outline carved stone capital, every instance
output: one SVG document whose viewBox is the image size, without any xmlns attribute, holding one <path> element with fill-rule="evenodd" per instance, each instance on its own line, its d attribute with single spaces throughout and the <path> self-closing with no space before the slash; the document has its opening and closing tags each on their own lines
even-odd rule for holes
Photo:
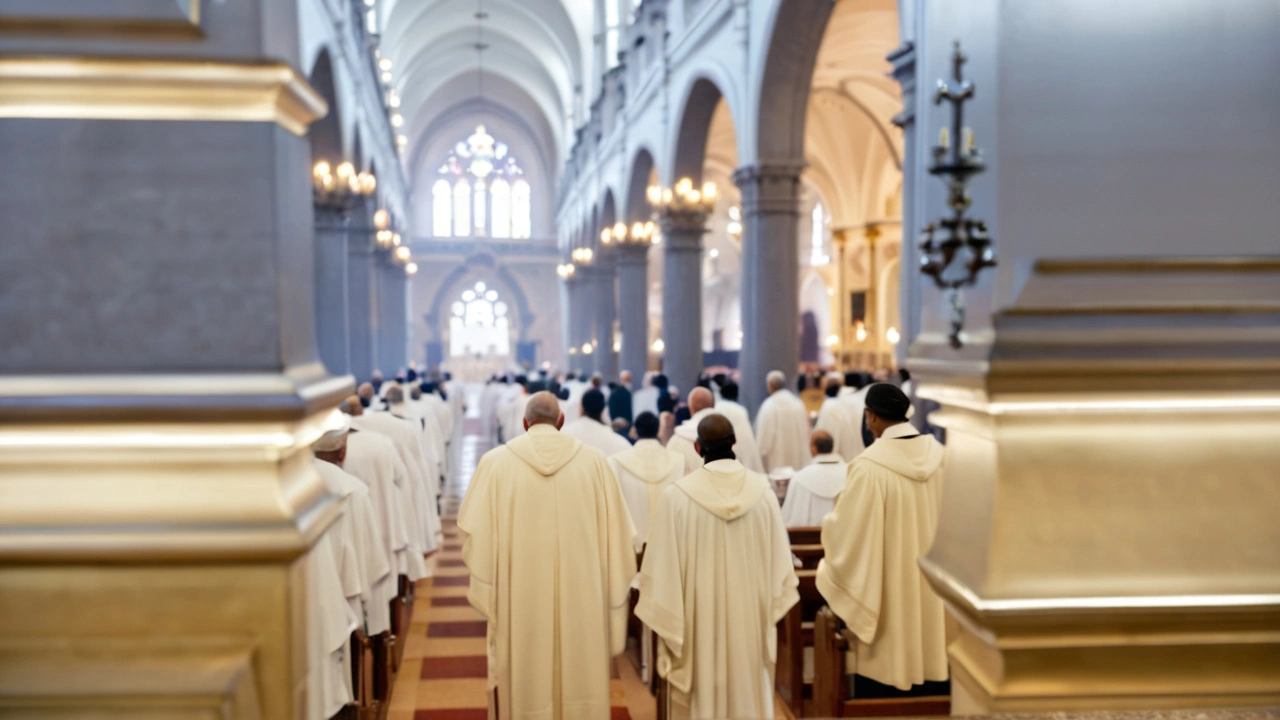
<svg viewBox="0 0 1280 720">
<path fill-rule="evenodd" d="M 663 240 L 668 252 L 677 251 L 701 251 L 701 238 L 707 231 L 706 223 L 708 216 L 706 212 L 692 211 L 678 211 L 668 210 L 660 213 L 659 220 L 663 235 Z"/>
<path fill-rule="evenodd" d="M 797 214 L 801 173 L 805 167 L 805 163 L 769 163 L 743 166 L 734 171 L 733 179 L 740 192 L 743 215 L 774 214 Z"/>
</svg>

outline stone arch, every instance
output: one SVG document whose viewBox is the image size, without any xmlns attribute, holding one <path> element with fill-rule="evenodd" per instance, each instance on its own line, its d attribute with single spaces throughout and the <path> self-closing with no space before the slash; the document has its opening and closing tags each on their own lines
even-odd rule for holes
<svg viewBox="0 0 1280 720">
<path fill-rule="evenodd" d="M 509 269 L 489 253 L 479 252 L 469 257 L 451 271 L 434 295 L 429 311 L 424 317 L 429 336 L 435 341 L 443 341 L 443 321 L 445 312 L 455 297 L 461 293 L 465 286 L 478 280 L 493 285 L 516 311 L 516 329 L 518 342 L 526 342 L 529 329 L 537 319 L 522 287 Z"/>
<path fill-rule="evenodd" d="M 648 147 L 642 147 L 637 152 L 632 162 L 628 185 L 625 198 L 626 202 L 623 215 L 628 223 L 649 221 L 652 211 L 647 198 L 647 189 L 651 175 L 655 167 L 653 156 Z"/>
<path fill-rule="evenodd" d="M 324 159 L 335 165 L 343 161 L 342 122 L 340 110 L 338 103 L 334 68 L 329 50 L 326 46 L 317 55 L 315 63 L 308 77 L 310 85 L 325 99 L 329 109 L 327 114 L 310 125 L 308 132 L 313 163 Z"/>
<path fill-rule="evenodd" d="M 702 76 L 693 82 L 685 98 L 681 111 L 672 160 L 670 164 L 673 180 L 686 177 L 690 178 L 697 184 L 701 182 L 707 142 L 713 116 L 720 101 L 725 97 L 719 86 L 709 78 Z M 738 126 L 730 106 L 729 112 L 736 134 Z"/>
<path fill-rule="evenodd" d="M 835 7 L 835 0 L 812 0 L 802 3 L 777 2 L 774 6 L 768 47 L 757 93 L 756 155 L 758 163 L 799 162 L 804 158 L 805 122 L 814 68 L 827 24 Z"/>
<path fill-rule="evenodd" d="M 599 225 L 596 229 L 596 235 L 598 240 L 601 232 L 606 228 L 610 228 L 617 222 L 618 216 L 614 195 L 611 189 L 606 192 L 602 206 Z"/>
</svg>

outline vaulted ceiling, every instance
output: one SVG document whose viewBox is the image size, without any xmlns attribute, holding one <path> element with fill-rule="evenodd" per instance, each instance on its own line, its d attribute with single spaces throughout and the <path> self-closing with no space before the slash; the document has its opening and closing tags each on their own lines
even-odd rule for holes
<svg viewBox="0 0 1280 720">
<path fill-rule="evenodd" d="M 392 61 L 393 87 L 401 99 L 400 111 L 406 121 L 400 131 L 408 137 L 406 155 L 411 184 L 423 164 L 435 167 L 440 158 L 426 157 L 439 147 L 448 147 L 461 137 L 445 139 L 432 137 L 445 128 L 455 129 L 459 123 L 500 122 L 508 132 L 522 133 L 522 138 L 500 138 L 536 149 L 542 163 L 557 170 L 568 149 L 585 81 L 591 58 L 594 0 L 385 0 L 381 3 L 382 55 Z"/>
</svg>

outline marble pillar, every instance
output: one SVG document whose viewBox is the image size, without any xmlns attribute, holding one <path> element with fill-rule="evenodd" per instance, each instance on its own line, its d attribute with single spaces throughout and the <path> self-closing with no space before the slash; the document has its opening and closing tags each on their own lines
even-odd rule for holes
<svg viewBox="0 0 1280 720">
<path fill-rule="evenodd" d="M 798 196 L 802 164 L 744 166 L 734 173 L 734 180 L 741 193 L 743 221 L 742 256 L 742 317 L 743 339 L 740 364 L 743 403 L 753 414 L 767 395 L 765 377 L 771 370 L 779 370 L 791 377 L 796 373 L 799 362 L 799 324 Z"/>
<path fill-rule="evenodd" d="M 584 325 L 588 318 L 584 304 L 583 292 L 585 284 L 584 278 L 578 271 L 564 280 L 567 298 L 567 320 L 568 336 L 567 371 L 589 371 L 583 362 L 589 360 L 591 356 L 584 356 L 581 349 L 587 337 L 584 331 Z"/>
<path fill-rule="evenodd" d="M 350 367 L 349 351 L 347 290 L 348 286 L 348 216 L 343 212 L 317 207 L 315 233 L 315 299 L 316 333 L 320 358 L 331 375 L 347 375 Z"/>
<path fill-rule="evenodd" d="M 616 278 L 617 274 L 616 265 L 612 251 L 602 252 L 592 267 L 593 290 L 591 295 L 594 318 L 593 337 L 596 343 L 594 355 L 596 372 L 600 373 L 605 383 L 616 380 L 618 372 L 618 359 L 613 345 L 614 325 L 617 314 Z"/>
<path fill-rule="evenodd" d="M 894 349 L 894 365 L 903 367 L 911 343 L 920 332 L 922 275 L 913 269 L 919 267 L 920 250 L 915 240 L 919 235 L 921 223 L 916 213 L 918 192 L 908 191 L 905 187 L 905 176 L 902 203 L 902 236 L 900 262 L 899 330 L 901 338 Z M 889 54 L 887 58 L 893 67 L 892 75 L 902 88 L 903 110 L 893 118 L 893 123 L 903 130 L 903 167 L 914 168 L 921 161 L 917 138 L 916 111 L 916 47 L 909 40 Z M 911 182 L 920 182 L 933 179 L 924 173 L 912 173 Z"/>
<path fill-rule="evenodd" d="M 632 372 L 632 389 L 640 389 L 648 364 L 648 301 L 647 256 L 651 245 L 627 243 L 617 247 L 618 308 L 621 336 L 620 369 Z"/>
<path fill-rule="evenodd" d="M 663 308 L 664 373 L 684 398 L 690 392 L 703 368 L 702 345 L 702 238 L 706 231 L 707 213 L 666 211 L 660 217 L 662 227 L 664 248 L 663 287 Z"/>
<path fill-rule="evenodd" d="M 0 243 L 0 336 L 0 528 L 0 716 L 298 718 L 306 713 L 309 552 L 341 510 L 311 465 L 310 444 L 320 435 L 320 422 L 352 388 L 348 379 L 330 377 L 318 358 L 315 339 L 314 250 L 307 125 L 328 110 L 299 70 L 296 3 L 276 0 L 200 4 L 199 19 L 175 3 L 78 3 L 72 21 L 65 3 L 21 3 L 25 33 L 0 33 L 0 209 L 6 239 Z"/>
<path fill-rule="evenodd" d="M 375 260 L 377 281 L 376 295 L 377 311 L 378 362 L 385 377 L 390 377 L 400 370 L 407 367 L 407 277 L 402 266 L 394 260 L 389 253 L 381 252 Z"/>
<path fill-rule="evenodd" d="M 348 234 L 348 280 L 348 326 L 350 371 L 357 383 L 369 380 L 374 370 L 379 368 L 379 345 L 377 338 L 376 297 L 377 263 L 376 252 L 372 236 L 361 223 L 353 219 L 352 230 Z"/>
</svg>

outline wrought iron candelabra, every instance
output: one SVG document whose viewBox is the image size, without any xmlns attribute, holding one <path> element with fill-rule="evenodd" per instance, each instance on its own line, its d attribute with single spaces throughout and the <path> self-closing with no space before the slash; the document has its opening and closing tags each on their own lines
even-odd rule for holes
<svg viewBox="0 0 1280 720">
<path fill-rule="evenodd" d="M 963 79 L 963 66 L 967 59 L 956 41 L 952 60 L 954 85 L 940 79 L 934 95 L 934 105 L 950 102 L 952 109 L 952 125 L 941 130 L 938 145 L 933 148 L 933 163 L 928 170 L 931 175 L 942 177 L 948 188 L 948 206 L 953 214 L 923 228 L 920 244 L 922 273 L 932 278 L 938 288 L 948 291 L 952 314 L 949 340 L 952 348 L 963 346 L 961 335 L 965 320 L 964 287 L 973 285 L 984 268 L 994 267 L 997 262 L 985 221 L 965 216 L 972 202 L 968 186 L 971 179 L 985 170 L 972 130 L 963 124 L 963 105 L 974 96 L 974 84 Z M 940 230 L 945 237 L 937 238 Z"/>
</svg>

